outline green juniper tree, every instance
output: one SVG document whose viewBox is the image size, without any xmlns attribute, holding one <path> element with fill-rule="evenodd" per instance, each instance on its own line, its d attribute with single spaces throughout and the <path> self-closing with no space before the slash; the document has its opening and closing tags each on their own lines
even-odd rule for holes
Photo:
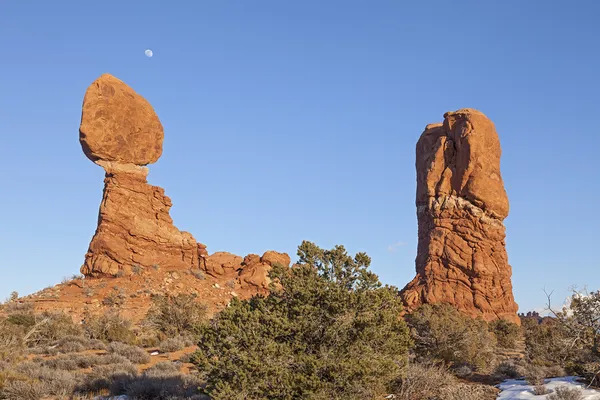
<svg viewBox="0 0 600 400">
<path fill-rule="evenodd" d="M 199 350 L 194 357 L 194 362 L 206 376 L 206 392 L 214 399 L 369 399 L 392 390 L 406 363 L 410 341 L 408 329 L 400 316 L 402 305 L 396 288 L 382 285 L 375 274 L 369 271 L 370 259 L 364 252 L 351 257 L 341 245 L 329 250 L 324 250 L 305 240 L 298 248 L 299 262 L 290 269 L 275 265 L 270 274 L 273 281 L 271 294 L 267 297 L 257 296 L 245 301 L 234 299 L 230 305 L 200 330 Z"/>
</svg>

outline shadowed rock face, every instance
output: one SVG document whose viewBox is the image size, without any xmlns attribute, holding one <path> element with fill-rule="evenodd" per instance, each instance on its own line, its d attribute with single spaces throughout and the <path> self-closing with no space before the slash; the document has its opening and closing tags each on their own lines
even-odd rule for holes
<svg viewBox="0 0 600 400">
<path fill-rule="evenodd" d="M 450 303 L 465 313 L 488 320 L 505 319 L 512 322 L 520 323 L 516 313 L 518 307 L 513 298 L 511 279 L 512 274 L 505 247 L 505 229 L 503 222 L 509 211 L 509 205 L 500 171 L 501 147 L 493 123 L 481 112 L 470 108 L 444 114 L 444 123 L 428 125 L 417 143 L 416 152 L 417 187 L 416 200 L 418 223 L 418 249 L 416 261 L 416 276 L 401 292 L 406 308 L 412 310 L 424 303 Z"/>
<path fill-rule="evenodd" d="M 265 253 L 262 257 L 251 255 L 244 258 L 221 252 L 209 256 L 205 245 L 198 243 L 190 233 L 179 231 L 174 225 L 169 213 L 172 203 L 162 188 L 150 185 L 146 181 L 149 170 L 145 165 L 156 162 L 162 154 L 163 128 L 151 105 L 122 81 L 106 73 L 92 83 L 85 94 L 80 131 L 80 141 L 83 150 L 90 160 L 103 167 L 106 173 L 104 191 L 99 213 L 97 229 L 88 249 L 81 272 L 90 277 L 130 275 L 142 269 L 157 268 L 164 270 L 189 270 L 200 269 L 218 280 L 235 280 L 243 287 L 255 292 L 267 290 L 269 282 L 268 272 L 276 262 L 288 267 L 290 261 L 288 255 L 271 251 Z"/>
</svg>

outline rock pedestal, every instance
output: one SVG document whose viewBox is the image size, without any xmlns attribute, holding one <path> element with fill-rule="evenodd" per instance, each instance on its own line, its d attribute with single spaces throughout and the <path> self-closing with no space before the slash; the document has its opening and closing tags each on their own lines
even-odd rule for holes
<svg viewBox="0 0 600 400">
<path fill-rule="evenodd" d="M 105 183 L 96 232 L 90 244 L 81 273 L 90 277 L 130 275 L 149 268 L 169 270 L 203 270 L 209 275 L 220 280 L 235 280 L 244 288 L 249 288 L 255 292 L 267 290 L 269 284 L 268 271 L 276 262 L 289 267 L 290 259 L 286 254 L 269 251 L 262 256 L 250 255 L 244 258 L 220 251 L 209 256 L 205 245 L 198 243 L 190 233 L 179 231 L 174 225 L 169 213 L 172 204 L 162 188 L 150 185 L 145 181 L 149 170 L 145 165 L 156 162 L 162 154 L 163 128 L 151 105 L 122 81 L 106 73 L 92 83 L 85 94 L 80 129 L 80 142 L 87 157 L 105 169 Z"/>
<path fill-rule="evenodd" d="M 487 321 L 504 319 L 518 324 L 517 307 L 512 293 L 511 272 L 505 247 L 505 229 L 503 222 L 509 211 L 509 205 L 500 171 L 501 147 L 493 123 L 481 112 L 470 108 L 444 114 L 444 123 L 428 125 L 418 141 L 416 152 L 417 190 L 416 200 L 418 223 L 418 248 L 416 262 L 416 276 L 400 293 L 409 312 L 424 303 L 449 303 L 473 317 L 480 317 Z"/>
</svg>

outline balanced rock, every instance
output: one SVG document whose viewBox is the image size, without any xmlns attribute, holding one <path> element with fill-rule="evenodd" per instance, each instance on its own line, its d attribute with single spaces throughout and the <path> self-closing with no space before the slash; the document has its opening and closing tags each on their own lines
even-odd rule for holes
<svg viewBox="0 0 600 400">
<path fill-rule="evenodd" d="M 480 317 L 487 321 L 504 319 L 518 324 L 517 307 L 513 297 L 511 279 L 512 271 L 505 248 L 505 229 L 503 222 L 509 211 L 509 205 L 500 171 L 501 146 L 494 125 L 483 113 L 472 109 L 463 109 L 444 114 L 444 123 L 427 125 L 418 142 L 416 149 L 417 189 L 416 200 L 418 223 L 418 247 L 416 261 L 416 277 L 400 292 L 408 312 L 425 303 L 449 303 L 473 317 Z"/>
<path fill-rule="evenodd" d="M 163 127 L 152 107 L 147 101 L 122 81 L 109 74 L 104 74 L 90 85 L 86 92 L 84 99 L 80 129 L 80 142 L 84 152 L 89 159 L 95 162 L 99 160 L 145 165 L 156 162 L 162 153 L 163 133 Z"/>
<path fill-rule="evenodd" d="M 98 219 L 98 226 L 80 271 L 87 276 L 117 276 L 130 274 L 137 268 L 191 269 L 200 267 L 200 258 L 206 255 L 205 246 L 197 243 L 190 233 L 179 231 L 174 225 L 169 213 L 172 204 L 162 188 L 149 185 L 146 180 L 148 168 L 141 165 L 156 161 L 161 156 L 163 135 L 162 127 L 150 104 L 121 81 L 109 75 L 103 75 L 90 86 L 84 98 L 80 135 L 80 141 L 86 155 L 106 170 L 104 191 Z"/>
</svg>

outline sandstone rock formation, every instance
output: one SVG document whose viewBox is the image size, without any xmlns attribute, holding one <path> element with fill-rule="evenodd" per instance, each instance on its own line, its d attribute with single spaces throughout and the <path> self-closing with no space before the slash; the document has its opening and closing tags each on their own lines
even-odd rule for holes
<svg viewBox="0 0 600 400">
<path fill-rule="evenodd" d="M 234 279 L 238 279 L 242 288 L 253 288 L 258 291 L 264 291 L 268 289 L 270 281 L 268 274 L 273 265 L 278 264 L 289 268 L 290 263 L 290 257 L 286 254 L 273 251 L 266 251 L 262 257 L 255 254 L 250 254 L 243 258 L 226 252 L 217 252 L 210 256 L 206 257 L 203 265 L 207 274 L 217 278 Z"/>
<path fill-rule="evenodd" d="M 85 94 L 80 131 L 80 142 L 86 156 L 106 170 L 104 193 L 99 213 L 98 226 L 80 272 L 87 276 L 110 276 L 127 275 L 137 268 L 157 268 L 178 269 L 199 267 L 199 252 L 203 250 L 189 233 L 179 231 L 174 225 L 169 213 L 171 201 L 162 188 L 149 185 L 146 180 L 148 169 L 144 165 L 157 161 L 162 152 L 163 128 L 151 105 L 124 83 L 111 75 L 105 74 L 92 83 Z"/>
<path fill-rule="evenodd" d="M 266 290 L 269 284 L 268 271 L 276 262 L 289 267 L 290 259 L 285 253 L 267 252 L 261 257 L 252 254 L 244 258 L 220 251 L 209 256 L 205 245 L 198 243 L 190 233 L 179 231 L 174 225 L 169 213 L 172 204 L 162 188 L 149 185 L 146 180 L 149 170 L 145 165 L 156 162 L 162 153 L 163 129 L 158 117 L 148 102 L 124 83 L 111 75 L 105 74 L 92 83 L 85 94 L 80 131 L 80 143 L 88 158 L 105 169 L 105 183 L 96 232 L 90 244 L 81 272 L 88 277 L 113 276 L 128 276 L 143 270 L 204 270 L 208 275 L 221 281 L 235 280 L 242 288 L 249 288 L 255 292 Z"/>
<path fill-rule="evenodd" d="M 450 303 L 465 313 L 488 320 L 505 319 L 518 324 L 517 307 L 512 294 L 511 271 L 505 247 L 505 229 L 503 222 L 509 212 L 509 205 L 500 171 L 501 147 L 493 123 L 481 112 L 470 108 L 444 114 L 444 123 L 427 125 L 418 142 L 416 149 L 417 188 L 416 201 L 418 221 L 418 249 L 416 261 L 417 276 L 401 291 L 407 309 L 411 310 L 424 303 Z"/>
</svg>

